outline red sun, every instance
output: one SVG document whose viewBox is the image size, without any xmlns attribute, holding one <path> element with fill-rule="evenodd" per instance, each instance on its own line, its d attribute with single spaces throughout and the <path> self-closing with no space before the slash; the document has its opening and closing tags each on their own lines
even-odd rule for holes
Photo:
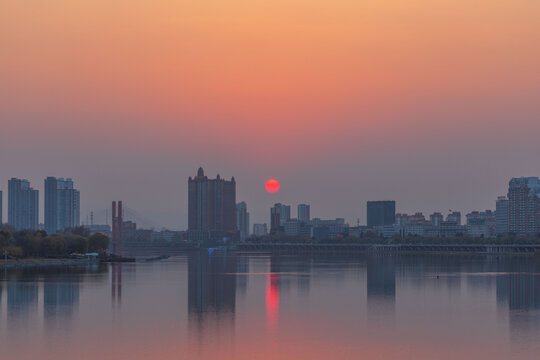
<svg viewBox="0 0 540 360">
<path fill-rule="evenodd" d="M 271 179 L 266 182 L 265 187 L 266 191 L 270 193 L 275 193 L 280 189 L 280 185 L 278 181 L 274 179 Z"/>
</svg>

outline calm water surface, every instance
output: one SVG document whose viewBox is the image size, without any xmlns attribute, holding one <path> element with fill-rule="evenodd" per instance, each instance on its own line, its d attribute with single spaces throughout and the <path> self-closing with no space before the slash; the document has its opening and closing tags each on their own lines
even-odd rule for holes
<svg viewBox="0 0 540 360">
<path fill-rule="evenodd" d="M 540 261 L 525 258 L 402 256 L 363 256 L 345 257 L 248 255 L 228 256 L 195 254 L 171 258 L 160 262 L 99 266 L 76 270 L 15 270 L 0 272 L 0 359 L 7 359 L 363 359 L 540 359 Z"/>
</svg>

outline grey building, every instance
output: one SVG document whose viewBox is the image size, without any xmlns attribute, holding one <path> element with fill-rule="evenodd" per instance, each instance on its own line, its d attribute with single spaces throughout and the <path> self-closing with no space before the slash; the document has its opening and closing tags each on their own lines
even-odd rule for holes
<svg viewBox="0 0 540 360">
<path fill-rule="evenodd" d="M 240 240 L 243 241 L 249 236 L 249 232 L 250 226 L 249 227 L 250 219 L 249 221 L 250 215 L 247 209 L 247 205 L 245 202 L 241 202 L 236 205 L 236 214 L 237 228 L 240 233 Z"/>
<path fill-rule="evenodd" d="M 310 221 L 311 230 L 311 234 L 312 238 L 319 239 L 327 239 L 339 237 L 348 235 L 349 227 L 344 218 L 339 218 L 326 220 L 315 218 Z"/>
<path fill-rule="evenodd" d="M 291 216 L 290 215 L 290 206 L 279 203 L 276 203 L 271 209 L 271 223 L 270 232 L 272 233 L 283 232 L 285 223 L 290 220 Z"/>
<path fill-rule="evenodd" d="M 367 226 L 372 228 L 377 226 L 392 225 L 395 223 L 396 219 L 395 205 L 395 201 L 367 201 Z"/>
<path fill-rule="evenodd" d="M 466 227 L 468 236 L 475 237 L 489 238 L 494 236 L 496 231 L 495 232 L 496 220 L 495 213 L 490 210 L 480 212 L 478 211 L 474 211 L 466 215 L 467 223 Z"/>
<path fill-rule="evenodd" d="M 267 224 L 265 223 L 261 224 L 254 224 L 253 227 L 253 233 L 254 235 L 259 237 L 268 235 L 268 233 Z"/>
<path fill-rule="evenodd" d="M 509 204 L 508 208 L 509 216 L 509 232 L 518 235 L 536 235 L 540 230 L 540 181 L 538 177 L 514 178 L 510 180 L 508 194 Z"/>
<path fill-rule="evenodd" d="M 296 219 L 291 219 L 285 223 L 284 227 L 284 231 L 285 235 L 290 236 L 301 236 L 307 238 L 311 238 L 311 225 L 307 222 Z"/>
<path fill-rule="evenodd" d="M 39 205 L 39 192 L 31 187 L 29 180 L 13 178 L 8 181 L 8 223 L 17 230 L 23 230 L 27 229 L 38 230 Z"/>
<path fill-rule="evenodd" d="M 304 204 L 299 204 L 297 208 L 297 215 L 298 221 L 305 222 L 309 222 L 310 220 L 310 205 Z"/>
<path fill-rule="evenodd" d="M 71 178 L 64 179 L 64 178 L 47 177 L 44 182 L 45 186 L 45 194 L 44 203 L 45 211 L 44 215 L 45 225 L 45 229 L 48 234 L 54 234 L 58 232 L 62 232 L 70 228 L 80 226 L 80 192 L 74 188 L 73 182 Z"/>
<path fill-rule="evenodd" d="M 495 214 L 496 222 L 495 229 L 496 235 L 503 235 L 508 234 L 509 230 L 509 224 L 508 220 L 509 214 L 509 200 L 504 196 L 499 196 L 496 202 L 496 210 Z"/>
<path fill-rule="evenodd" d="M 236 183 L 233 176 L 230 181 L 221 178 L 219 173 L 215 179 L 209 179 L 204 173 L 203 169 L 199 168 L 197 174 L 194 178 L 189 177 L 188 182 L 188 224 L 189 238 L 193 241 L 218 240 L 237 236 L 236 205 Z"/>
</svg>

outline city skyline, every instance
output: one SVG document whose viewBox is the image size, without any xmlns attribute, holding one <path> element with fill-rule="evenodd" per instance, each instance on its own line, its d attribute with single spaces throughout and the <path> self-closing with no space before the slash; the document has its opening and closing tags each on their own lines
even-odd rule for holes
<svg viewBox="0 0 540 360">
<path fill-rule="evenodd" d="M 160 226 L 185 228 L 187 194 L 182 190 L 183 182 L 199 165 L 228 177 L 234 175 L 239 183 L 238 199 L 248 203 L 253 221 L 265 220 L 268 206 L 276 202 L 311 203 L 314 217 L 342 216 L 352 223 L 365 218 L 364 201 L 376 199 L 394 199 L 401 212 L 460 210 L 464 212 L 493 207 L 493 194 L 505 194 L 507 180 L 517 175 L 532 176 L 540 174 L 538 134 L 540 130 L 538 47 L 540 2 L 480 1 L 474 8 L 465 0 L 450 2 L 389 2 L 313 1 L 246 2 L 234 0 L 226 5 L 216 0 L 204 4 L 158 0 L 151 3 L 114 0 L 106 11 L 102 2 L 76 3 L 65 0 L 56 0 L 40 8 L 26 2 L 10 1 L 0 14 L 2 58 L 0 92 L 1 162 L 0 188 L 5 191 L 10 176 L 30 179 L 40 191 L 43 177 L 50 175 L 71 176 L 81 188 L 82 220 L 92 211 L 106 208 L 111 199 L 122 199 Z M 272 177 L 280 181 L 282 188 L 273 198 L 264 192 L 264 182 Z"/>
<path fill-rule="evenodd" d="M 497 195 L 493 202 L 493 206 L 484 208 L 480 207 L 477 207 L 469 211 L 464 211 L 463 215 L 467 214 L 467 217 L 472 216 L 477 216 L 474 214 L 484 214 L 484 210 L 490 214 L 493 213 L 493 221 L 495 221 L 495 211 L 499 208 L 499 212 L 496 218 L 501 218 L 499 207 L 502 201 L 508 202 L 507 195 L 511 195 L 515 183 L 532 184 L 539 187 L 534 189 L 540 193 L 540 180 L 536 177 L 516 177 L 511 179 L 507 183 L 507 189 L 504 195 Z M 437 210 L 431 212 L 420 209 L 415 209 L 411 212 L 403 211 L 397 206 L 396 201 L 378 200 L 369 200 L 364 203 L 367 207 L 366 215 L 362 222 L 358 217 L 356 222 L 352 221 L 343 217 L 338 219 L 343 219 L 346 224 L 350 224 L 353 227 L 358 224 L 372 228 L 382 225 L 382 223 L 377 225 L 374 222 L 370 227 L 369 222 L 369 207 L 375 204 L 390 203 L 392 207 L 392 211 L 391 212 L 397 216 L 403 216 L 404 220 L 410 212 L 413 218 L 424 213 L 431 214 L 429 222 L 434 222 L 433 217 L 441 217 L 441 222 L 443 218 L 442 214 Z M 296 204 L 297 216 L 295 219 L 291 213 L 291 206 L 295 205 L 291 203 L 273 203 L 271 207 L 271 214 L 276 206 L 286 210 L 287 214 L 284 219 L 280 219 L 280 227 L 284 226 L 286 221 L 290 219 L 296 221 L 306 222 L 306 220 L 299 217 L 305 216 L 310 217 L 310 212 L 311 204 L 300 203 Z M 45 189 L 48 181 L 54 180 L 62 185 L 58 188 L 70 189 L 75 192 L 76 197 L 70 196 L 71 201 L 75 201 L 73 206 L 77 206 L 74 209 L 77 219 L 73 224 L 89 225 L 88 221 L 89 217 L 87 216 L 85 221 L 78 219 L 79 215 L 80 199 L 80 193 L 77 189 L 73 190 L 73 181 L 70 177 L 65 180 L 63 178 L 47 177 L 45 180 Z M 188 226 L 183 228 L 179 226 L 163 226 L 159 227 L 155 226 L 150 226 L 150 228 L 157 229 L 165 229 L 177 231 L 189 230 Z M 267 217 L 260 220 L 262 221 L 251 220 L 253 224 L 258 223 L 263 224 L 267 224 L 269 230 L 272 228 L 272 213 L 269 217 L 267 212 Z M 45 229 L 46 227 L 45 223 L 40 220 L 44 218 L 47 211 L 44 205 L 42 210 L 39 205 L 37 209 L 40 219 L 37 223 L 43 225 Z M 89 213 L 92 218 L 94 224 L 108 224 L 110 220 L 109 218 L 103 218 L 104 221 L 100 221 L 99 216 L 94 220 L 94 210 Z M 207 179 L 201 167 L 199 167 L 198 176 L 194 178 Z M 40 190 L 32 187 L 30 189 L 35 192 L 38 199 L 39 204 L 46 203 L 40 201 L 39 196 Z M 248 225 L 249 231 L 251 234 L 253 229 L 249 228 L 250 219 L 250 215 L 248 212 Z M 146 218 L 143 218 L 143 227 L 148 227 Z M 510 218 L 506 215 L 507 218 L 505 227 L 510 225 Z M 502 232 L 497 230 L 497 232 L 493 226 L 493 234 L 501 234 Z M 219 174 L 217 174 L 217 181 L 223 181 L 224 184 L 229 182 L 221 180 Z M 26 179 L 22 179 L 23 182 L 28 182 L 28 186 L 31 186 L 32 182 Z M 239 205 L 247 206 L 246 201 L 240 201 Z M 312 217 L 319 220 L 324 217 L 315 215 Z M 448 212 L 450 217 L 455 210 L 450 209 Z M 340 215 L 338 214 L 333 214 L 328 218 L 333 218 Z M 402 220 L 396 221 L 397 219 L 394 217 L 395 224 L 399 224 Z M 504 209 L 505 213 L 508 213 L 508 204 Z M 140 214 L 136 211 L 131 213 L 140 216 Z M 238 212 L 234 210 L 234 216 L 238 216 Z M 235 180 L 233 175 L 232 180 L 232 184 L 235 184 Z M 537 205 L 533 206 L 540 206 L 540 197 Z M 497 226 L 500 226 L 500 219 L 497 222 Z M 458 214 L 463 212 L 457 208 Z M 531 228 L 531 230 L 526 232 L 534 232 L 535 230 Z M 20 180 L 15 177 L 10 180 Z M 531 214 L 537 210 L 531 209 Z M 108 210 L 104 210 L 105 214 L 108 214 Z M 518 232 L 518 234 L 522 235 L 526 233 Z M 191 175 L 188 180 L 191 184 Z M 536 224 L 540 224 L 540 218 Z M 3 205 L 1 200 L 0 202 L 0 206 Z M 231 197 L 231 204 L 235 203 L 233 202 Z M 435 222 L 440 222 L 436 218 Z M 388 225 L 393 221 L 388 221 Z M 525 216 L 531 216 L 533 215 L 522 215 Z M 42 191 L 42 193 L 46 193 L 46 191 Z M 324 220 L 327 221 L 334 221 L 332 220 Z M 531 225 L 534 226 L 540 226 L 540 225 Z M 236 192 L 236 186 L 234 186 Z M 7 219 L 5 221 L 7 224 Z"/>
<path fill-rule="evenodd" d="M 60 360 L 76 357 L 119 360 L 178 359 L 222 360 L 371 359 L 538 359 L 540 346 L 540 0 L 227 0 L 23 0 L 2 0 L 0 8 L 0 346 L 4 358 Z"/>
</svg>

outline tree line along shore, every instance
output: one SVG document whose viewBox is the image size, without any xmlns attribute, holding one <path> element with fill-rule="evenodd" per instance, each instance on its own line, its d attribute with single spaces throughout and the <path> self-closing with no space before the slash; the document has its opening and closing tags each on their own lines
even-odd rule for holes
<svg viewBox="0 0 540 360">
<path fill-rule="evenodd" d="M 73 254 L 82 254 L 92 252 L 100 254 L 105 254 L 109 244 L 109 239 L 106 235 L 99 233 L 91 235 L 88 230 L 83 227 L 79 227 L 70 229 L 64 233 L 49 235 L 44 230 L 34 231 L 16 231 L 12 228 L 8 226 L 0 226 L 0 259 L 12 258 L 20 259 L 23 258 L 63 258 L 71 256 Z"/>
</svg>

